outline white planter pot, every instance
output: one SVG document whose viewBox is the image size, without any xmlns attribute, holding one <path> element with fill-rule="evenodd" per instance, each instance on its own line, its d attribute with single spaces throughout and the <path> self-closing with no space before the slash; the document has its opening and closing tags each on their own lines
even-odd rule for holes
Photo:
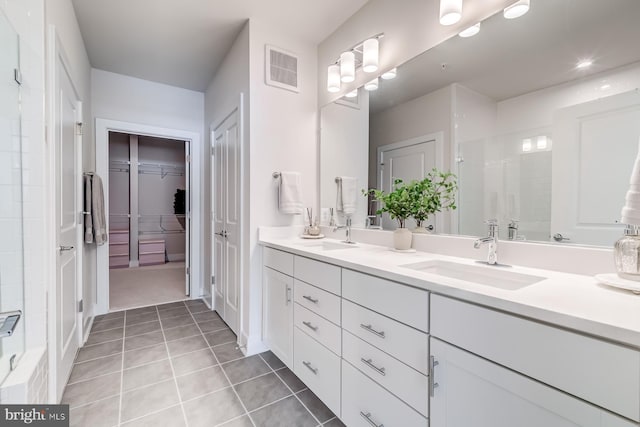
<svg viewBox="0 0 640 427">
<path fill-rule="evenodd" d="M 424 227 L 417 227 L 412 230 L 412 232 L 415 234 L 426 234 L 430 233 L 430 231 Z"/>
<path fill-rule="evenodd" d="M 394 248 L 397 250 L 407 250 L 411 248 L 412 240 L 412 232 L 405 228 L 399 228 L 394 231 L 393 237 L 394 239 Z"/>
</svg>

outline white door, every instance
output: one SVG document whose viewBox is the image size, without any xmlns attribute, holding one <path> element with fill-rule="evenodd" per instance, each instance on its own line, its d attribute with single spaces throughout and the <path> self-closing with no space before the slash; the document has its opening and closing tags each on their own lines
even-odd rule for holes
<svg viewBox="0 0 640 427">
<path fill-rule="evenodd" d="M 214 143 L 212 160 L 214 181 L 213 239 L 214 279 L 213 292 L 214 308 L 234 332 L 238 333 L 238 318 L 240 294 L 240 180 L 241 142 L 238 115 L 236 108 L 214 131 Z"/>
<path fill-rule="evenodd" d="M 619 223 L 621 213 L 640 139 L 640 92 L 635 91 L 608 97 L 559 110 L 554 117 L 553 134 L 551 241 L 554 235 L 560 234 L 569 243 L 589 244 L 611 246 L 621 235 L 622 227 Z"/>
<path fill-rule="evenodd" d="M 190 175 L 191 167 L 191 145 L 190 141 L 185 141 L 185 187 L 186 191 L 185 196 L 185 269 L 185 293 L 188 297 L 191 293 L 190 283 L 191 284 L 190 276 L 191 272 L 190 251 L 191 206 L 191 173 Z"/>
<path fill-rule="evenodd" d="M 263 267 L 263 298 L 264 302 L 263 309 L 263 338 L 264 342 L 270 350 L 288 366 L 292 366 L 293 340 L 293 307 L 292 298 L 293 278 L 267 267 Z"/>
<path fill-rule="evenodd" d="M 576 398 L 436 339 L 430 338 L 431 352 L 435 365 L 431 373 L 434 387 L 430 389 L 430 427 L 436 427 L 579 427 L 631 427 L 635 424 Z"/>
<path fill-rule="evenodd" d="M 53 117 L 54 127 L 55 161 L 54 169 L 55 177 L 56 275 L 55 310 L 55 336 L 49 338 L 55 350 L 57 396 L 60 397 L 68 378 L 82 335 L 82 323 L 79 311 L 79 302 L 81 298 L 81 238 L 82 234 L 80 221 L 82 206 L 80 197 L 82 193 L 81 172 L 81 104 L 75 90 L 66 64 L 58 52 L 56 56 Z"/>
<path fill-rule="evenodd" d="M 378 171 L 379 181 L 378 187 L 386 192 L 393 191 L 395 179 L 402 179 L 406 184 L 414 180 L 422 180 L 429 171 L 438 166 L 437 158 L 438 156 L 436 138 L 429 136 L 382 147 L 379 150 L 379 167 Z M 382 218 L 383 229 L 395 229 L 398 225 L 397 221 L 390 218 L 388 214 L 384 214 Z M 435 226 L 436 219 L 432 217 L 422 226 L 426 227 Z M 410 229 L 415 227 L 415 220 L 409 220 L 405 227 Z"/>
</svg>

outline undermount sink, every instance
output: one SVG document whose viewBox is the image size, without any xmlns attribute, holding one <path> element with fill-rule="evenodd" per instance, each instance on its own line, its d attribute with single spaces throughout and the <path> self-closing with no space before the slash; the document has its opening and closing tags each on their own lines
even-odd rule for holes
<svg viewBox="0 0 640 427">
<path fill-rule="evenodd" d="M 401 267 L 423 272 L 433 274 L 477 284 L 508 290 L 518 290 L 542 281 L 547 278 L 531 275 L 519 273 L 502 269 L 499 267 L 469 265 L 446 261 L 434 260 L 411 264 L 401 265 Z"/>
<path fill-rule="evenodd" d="M 307 248 L 311 248 L 323 250 L 328 251 L 328 250 L 349 249 L 357 248 L 356 244 L 351 244 L 339 242 L 318 240 L 318 241 L 299 243 L 303 246 Z"/>
</svg>

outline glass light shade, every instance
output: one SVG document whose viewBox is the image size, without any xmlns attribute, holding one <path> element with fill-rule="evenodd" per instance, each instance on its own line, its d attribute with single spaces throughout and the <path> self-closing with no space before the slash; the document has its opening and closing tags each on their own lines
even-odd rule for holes
<svg viewBox="0 0 640 427">
<path fill-rule="evenodd" d="M 344 96 L 348 98 L 353 98 L 357 97 L 358 93 L 358 89 L 356 89 L 348 93 Z"/>
<path fill-rule="evenodd" d="M 385 80 L 389 80 L 394 79 L 397 75 L 397 68 L 394 68 L 386 72 L 381 75 L 381 78 Z"/>
<path fill-rule="evenodd" d="M 375 78 L 364 85 L 364 88 L 368 91 L 372 91 L 377 90 L 379 86 L 379 82 L 378 78 Z"/>
<path fill-rule="evenodd" d="M 464 30 L 459 33 L 459 36 L 464 38 L 471 37 L 479 33 L 481 24 L 480 22 Z"/>
<path fill-rule="evenodd" d="M 532 143 L 531 139 L 523 139 L 522 144 L 522 151 L 525 152 L 530 152 L 532 149 Z"/>
<path fill-rule="evenodd" d="M 514 19 L 522 16 L 528 12 L 530 7 L 530 0 L 519 0 L 503 10 L 503 16 L 507 19 Z"/>
<path fill-rule="evenodd" d="M 536 145 L 537 149 L 542 150 L 546 149 L 547 147 L 547 137 L 545 136 L 538 136 L 537 139 Z"/>
<path fill-rule="evenodd" d="M 374 72 L 378 70 L 379 57 L 379 42 L 377 38 L 372 38 L 364 41 L 363 46 L 363 71 L 367 73 Z"/>
<path fill-rule="evenodd" d="M 341 81 L 347 83 L 355 81 L 355 56 L 352 51 L 343 52 L 340 56 L 340 75 Z"/>
<path fill-rule="evenodd" d="M 440 23 L 445 26 L 452 25 L 460 21 L 462 14 L 462 0 L 440 0 Z"/>
<path fill-rule="evenodd" d="M 328 67 L 327 88 L 328 92 L 333 93 L 339 92 L 341 87 L 340 76 L 340 70 L 339 65 L 333 64 Z"/>
</svg>

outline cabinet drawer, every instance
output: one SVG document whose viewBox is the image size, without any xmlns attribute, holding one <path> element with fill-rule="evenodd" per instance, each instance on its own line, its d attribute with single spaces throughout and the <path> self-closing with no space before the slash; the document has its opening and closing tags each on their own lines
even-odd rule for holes
<svg viewBox="0 0 640 427">
<path fill-rule="evenodd" d="M 110 242 L 109 245 L 109 255 L 112 256 L 129 256 L 129 244 L 127 243 L 118 243 Z"/>
<path fill-rule="evenodd" d="M 293 276 L 293 255 L 289 253 L 267 247 L 263 247 L 263 265 L 290 276 Z"/>
<path fill-rule="evenodd" d="M 348 332 L 343 331 L 343 358 L 379 384 L 408 404 L 424 416 L 428 417 L 428 381 L 427 377 Z"/>
<path fill-rule="evenodd" d="M 372 427 L 372 425 L 394 427 L 428 427 L 428 421 L 414 410 L 353 367 L 347 362 L 343 360 L 342 365 L 343 369 L 342 394 L 342 414 L 341 419 L 348 427 Z"/>
<path fill-rule="evenodd" d="M 165 240 L 148 240 L 146 241 L 139 241 L 139 252 L 141 255 L 146 254 L 150 254 L 165 253 Z"/>
<path fill-rule="evenodd" d="M 317 261 L 302 257 L 295 256 L 294 261 L 294 277 L 300 280 L 313 285 L 337 295 L 341 295 L 341 268 L 333 265 Z"/>
<path fill-rule="evenodd" d="M 298 280 L 294 280 L 294 298 L 296 302 L 310 310 L 329 320 L 337 325 L 341 325 L 340 301 L 340 297 L 311 285 L 305 283 Z"/>
<path fill-rule="evenodd" d="M 309 310 L 296 303 L 294 307 L 294 324 L 299 328 L 328 348 L 336 354 L 341 356 L 341 328 Z"/>
<path fill-rule="evenodd" d="M 431 316 L 432 335 L 471 352 L 619 414 L 636 421 L 640 421 L 640 352 L 596 339 L 467 303 L 435 295 L 432 297 Z"/>
<path fill-rule="evenodd" d="M 109 242 L 112 243 L 129 243 L 129 232 L 127 231 L 110 231 L 109 234 Z"/>
<path fill-rule="evenodd" d="M 156 265 L 165 263 L 165 256 L 164 252 L 160 253 L 139 254 L 139 266 L 150 265 Z"/>
<path fill-rule="evenodd" d="M 128 254 L 126 255 L 122 255 L 118 256 L 110 255 L 109 260 L 109 268 L 117 268 L 126 267 L 128 268 L 130 263 L 129 259 L 129 255 Z"/>
<path fill-rule="evenodd" d="M 342 322 L 343 328 L 362 339 L 426 375 L 428 374 L 428 336 L 419 331 L 343 299 L 342 310 Z"/>
<path fill-rule="evenodd" d="M 341 377 L 340 358 L 296 327 L 294 330 L 294 372 L 323 402 L 336 415 L 340 416 L 340 381 Z"/>
<path fill-rule="evenodd" d="M 349 270 L 343 269 L 342 273 L 343 291 L 343 297 L 378 312 L 425 332 L 429 332 L 429 293 L 425 291 L 376 277 Z"/>
</svg>

